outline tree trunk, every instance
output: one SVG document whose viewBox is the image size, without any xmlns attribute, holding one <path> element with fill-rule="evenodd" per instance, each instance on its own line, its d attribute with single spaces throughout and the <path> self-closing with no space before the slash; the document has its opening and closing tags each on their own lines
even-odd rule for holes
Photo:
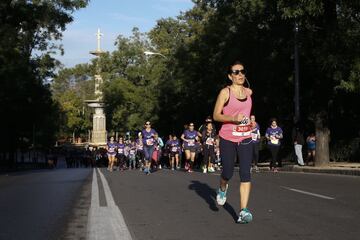
<svg viewBox="0 0 360 240">
<path fill-rule="evenodd" d="M 320 167 L 329 165 L 330 160 L 329 147 L 330 131 L 326 124 L 327 114 L 323 112 L 316 114 L 315 126 L 316 130 L 316 140 L 315 161 L 315 166 Z"/>
</svg>

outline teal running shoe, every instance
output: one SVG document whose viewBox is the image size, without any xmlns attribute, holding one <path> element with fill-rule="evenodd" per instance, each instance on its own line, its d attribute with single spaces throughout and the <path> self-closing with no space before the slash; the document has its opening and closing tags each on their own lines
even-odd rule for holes
<svg viewBox="0 0 360 240">
<path fill-rule="evenodd" d="M 253 219 L 253 217 L 249 210 L 246 208 L 244 208 L 240 211 L 239 215 L 239 219 L 238 217 L 237 223 L 244 224 L 251 222 Z"/>
<path fill-rule="evenodd" d="M 221 206 L 225 204 L 226 200 L 226 196 L 228 187 L 228 184 L 226 184 L 226 188 L 225 191 L 222 191 L 221 188 L 219 188 L 217 193 L 216 200 L 219 206 L 220 204 Z"/>
</svg>

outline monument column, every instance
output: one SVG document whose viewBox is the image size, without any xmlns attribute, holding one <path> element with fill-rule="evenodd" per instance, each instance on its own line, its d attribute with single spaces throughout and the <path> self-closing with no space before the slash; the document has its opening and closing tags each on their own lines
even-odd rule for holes
<svg viewBox="0 0 360 240">
<path fill-rule="evenodd" d="M 91 144 L 96 145 L 105 145 L 107 141 L 106 136 L 107 136 L 106 131 L 106 117 L 104 113 L 104 109 L 103 94 L 101 87 L 103 80 L 100 74 L 101 70 L 99 63 L 97 62 L 95 78 L 95 87 L 94 91 L 95 95 L 95 100 L 86 100 L 88 106 L 94 108 L 93 121 L 93 128 L 92 133 Z M 101 50 L 100 45 L 101 38 L 102 34 L 98 28 L 97 37 L 97 50 L 89 52 L 99 58 L 102 54 L 106 53 Z"/>
</svg>

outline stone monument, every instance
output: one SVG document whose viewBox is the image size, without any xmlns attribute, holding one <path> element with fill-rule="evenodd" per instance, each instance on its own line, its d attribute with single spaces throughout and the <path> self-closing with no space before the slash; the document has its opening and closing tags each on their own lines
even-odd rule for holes
<svg viewBox="0 0 360 240">
<path fill-rule="evenodd" d="M 94 77 L 95 79 L 95 100 L 85 100 L 89 107 L 94 108 L 93 121 L 93 128 L 91 136 L 91 140 L 90 144 L 98 146 L 105 145 L 107 141 L 106 122 L 106 117 L 104 113 L 104 109 L 103 94 L 101 87 L 103 80 L 100 74 L 101 72 L 100 66 L 97 62 L 96 73 Z M 94 51 L 89 52 L 97 57 L 99 57 L 106 52 L 101 50 L 100 46 L 101 36 L 104 35 L 100 32 L 99 28 L 96 35 L 97 37 L 97 49 Z"/>
</svg>

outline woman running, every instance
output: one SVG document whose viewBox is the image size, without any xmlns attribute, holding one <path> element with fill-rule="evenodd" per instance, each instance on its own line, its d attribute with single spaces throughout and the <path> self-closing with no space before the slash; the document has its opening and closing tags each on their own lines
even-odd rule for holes
<svg viewBox="0 0 360 240">
<path fill-rule="evenodd" d="M 259 156 L 260 138 L 261 140 L 260 133 L 260 127 L 258 123 L 256 121 L 255 115 L 251 115 L 250 119 L 252 128 L 252 134 L 251 132 L 253 147 L 253 169 L 255 172 L 259 172 L 258 164 Z"/>
<path fill-rule="evenodd" d="M 148 120 L 145 124 L 145 128 L 142 131 L 143 141 L 143 145 L 145 157 L 145 166 L 144 173 L 148 174 L 146 175 L 150 174 L 150 170 L 153 152 L 154 152 L 154 137 L 157 132 L 153 129 L 151 128 L 151 124 Z"/>
<path fill-rule="evenodd" d="M 182 133 L 181 138 L 184 142 L 185 158 L 186 158 L 185 169 L 187 168 L 188 173 L 193 172 L 193 167 L 195 159 L 196 151 L 196 147 L 195 143 L 199 140 L 198 135 L 199 135 L 197 131 L 195 130 L 194 129 L 194 123 L 190 123 L 187 130 L 185 130 L 183 134 Z"/>
<path fill-rule="evenodd" d="M 213 124 L 209 121 L 206 125 L 204 130 L 202 134 L 203 154 L 203 173 L 210 172 L 215 172 L 213 165 L 215 162 L 215 138 L 216 134 L 213 130 Z"/>
<path fill-rule="evenodd" d="M 180 144 L 179 140 L 178 140 L 176 135 L 174 134 L 172 138 L 172 140 L 170 140 L 168 144 L 170 149 L 170 158 L 171 170 L 179 169 L 180 168 L 179 163 L 179 158 Z"/>
<path fill-rule="evenodd" d="M 117 145 L 117 149 L 118 155 L 117 153 L 118 163 L 118 170 L 121 171 L 119 170 L 123 171 L 126 167 L 126 162 L 125 149 L 126 145 L 125 145 L 123 137 L 120 137 L 119 140 L 118 147 Z"/>
<path fill-rule="evenodd" d="M 251 165 L 253 149 L 251 134 L 250 116 L 252 105 L 252 90 L 243 86 L 246 79 L 244 66 L 241 62 L 236 61 L 228 68 L 228 78 L 232 81 L 231 85 L 222 89 L 218 95 L 214 110 L 213 116 L 215 121 L 223 122 L 219 133 L 220 137 L 220 154 L 223 168 L 220 179 L 220 186 L 216 197 L 218 205 L 224 205 L 226 201 L 226 196 L 228 188 L 228 181 L 233 177 L 234 163 L 236 156 L 239 160 L 240 184 L 240 211 L 237 223 L 247 223 L 252 221 L 252 215 L 247 207 L 251 188 Z"/>
<path fill-rule="evenodd" d="M 136 152 L 138 164 L 140 171 L 142 171 L 144 166 L 144 155 L 143 142 L 143 138 L 141 132 L 139 132 L 138 137 L 138 139 L 136 141 Z"/>
<path fill-rule="evenodd" d="M 278 172 L 278 168 L 282 167 L 281 157 L 280 159 L 278 155 L 280 149 L 281 143 L 281 141 L 280 141 L 283 137 L 283 131 L 277 124 L 277 120 L 274 118 L 270 120 L 270 127 L 267 128 L 265 136 L 268 141 L 268 147 L 270 150 L 272 157 L 270 164 L 270 171 L 277 172 Z M 278 163 L 278 166 L 276 166 L 276 163 Z"/>
<path fill-rule="evenodd" d="M 115 161 L 116 153 L 117 144 L 114 140 L 114 137 L 110 137 L 110 141 L 108 142 L 106 147 L 108 159 L 108 169 L 111 173 L 113 170 L 114 165 Z"/>
</svg>

